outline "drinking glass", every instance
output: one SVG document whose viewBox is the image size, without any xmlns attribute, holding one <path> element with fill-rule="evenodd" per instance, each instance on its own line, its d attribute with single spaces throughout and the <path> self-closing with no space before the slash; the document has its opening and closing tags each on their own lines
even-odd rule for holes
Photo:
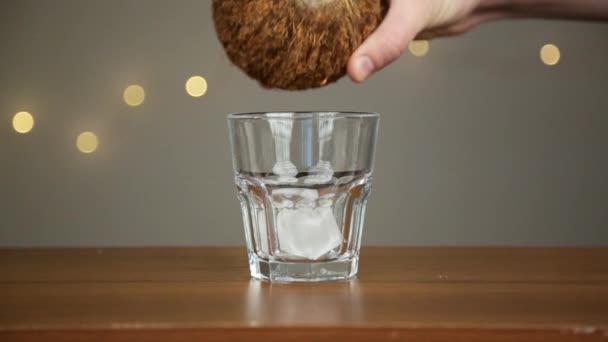
<svg viewBox="0 0 608 342">
<path fill-rule="evenodd" d="M 255 278 L 281 282 L 307 282 L 350 279 L 357 273 L 366 206 L 371 189 L 379 115 L 374 113 L 330 112 L 270 112 L 233 114 L 228 116 L 235 180 L 243 219 L 251 276 Z"/>
</svg>

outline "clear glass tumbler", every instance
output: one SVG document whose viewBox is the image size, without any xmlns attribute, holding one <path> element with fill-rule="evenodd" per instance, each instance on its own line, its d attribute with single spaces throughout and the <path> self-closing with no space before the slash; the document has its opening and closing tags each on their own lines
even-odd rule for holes
<svg viewBox="0 0 608 342">
<path fill-rule="evenodd" d="M 367 199 L 370 193 L 379 115 L 374 113 L 322 112 L 277 112 L 232 114 L 228 116 L 236 184 L 243 217 L 251 274 L 254 278 L 284 282 L 305 282 L 348 279 L 356 275 Z"/>
</svg>

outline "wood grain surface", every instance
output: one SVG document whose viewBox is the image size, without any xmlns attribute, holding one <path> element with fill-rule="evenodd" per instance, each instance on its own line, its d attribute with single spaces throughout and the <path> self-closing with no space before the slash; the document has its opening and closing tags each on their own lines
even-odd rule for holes
<svg viewBox="0 0 608 342">
<path fill-rule="evenodd" d="M 353 281 L 315 284 L 272 284 L 249 279 L 246 254 L 243 248 L 41 249 L 0 249 L 0 341 L 103 341 L 190 341 L 274 340 L 289 341 L 333 341 L 347 339 L 351 341 L 394 340 L 423 341 L 608 341 L 608 248 L 399 248 L 365 247 L 362 253 L 359 277 Z"/>
</svg>

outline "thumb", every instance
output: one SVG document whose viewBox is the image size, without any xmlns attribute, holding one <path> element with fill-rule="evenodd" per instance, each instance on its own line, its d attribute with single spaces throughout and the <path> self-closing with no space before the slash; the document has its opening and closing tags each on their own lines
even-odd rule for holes
<svg viewBox="0 0 608 342">
<path fill-rule="evenodd" d="M 429 9 L 427 2 L 397 0 L 391 2 L 391 6 L 386 17 L 381 24 L 350 57 L 347 68 L 348 73 L 352 80 L 359 83 L 364 81 L 373 73 L 381 69 L 395 60 L 404 52 L 408 45 L 423 28 L 425 24 L 424 18 L 428 17 Z"/>
</svg>

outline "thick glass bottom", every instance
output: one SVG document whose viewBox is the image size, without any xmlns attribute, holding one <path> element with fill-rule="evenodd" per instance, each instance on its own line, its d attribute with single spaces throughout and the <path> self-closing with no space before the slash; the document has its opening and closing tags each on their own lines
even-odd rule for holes
<svg viewBox="0 0 608 342">
<path fill-rule="evenodd" d="M 251 275 L 254 278 L 275 282 L 315 282 L 349 280 L 357 274 L 358 266 L 358 256 L 350 256 L 345 258 L 327 261 L 322 261 L 290 262 L 271 260 L 264 260 L 253 254 L 249 254 L 249 259 Z"/>
</svg>

